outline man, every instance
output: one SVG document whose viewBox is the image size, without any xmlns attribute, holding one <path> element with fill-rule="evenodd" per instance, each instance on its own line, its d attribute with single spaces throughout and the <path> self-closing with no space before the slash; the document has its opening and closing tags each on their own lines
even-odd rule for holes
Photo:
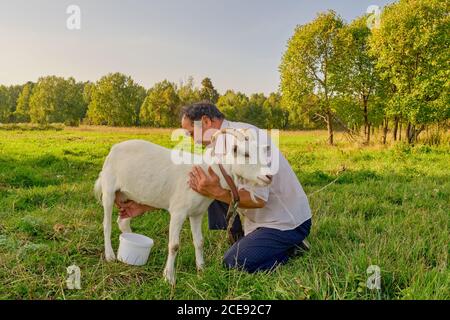
<svg viewBox="0 0 450 320">
<path fill-rule="evenodd" d="M 269 186 L 257 188 L 255 194 L 256 202 L 251 199 L 249 191 L 243 186 L 238 186 L 240 199 L 239 210 L 244 217 L 243 227 L 238 216 L 233 224 L 232 233 L 237 240 L 225 254 L 223 263 L 229 268 L 238 268 L 250 272 L 269 270 L 280 264 L 284 263 L 300 249 L 309 249 L 305 238 L 310 234 L 311 222 L 311 212 L 307 198 L 295 174 L 287 161 L 275 146 L 272 146 L 272 157 L 278 157 L 279 161 L 278 171 L 272 176 L 272 182 Z M 202 134 L 198 142 L 206 145 L 210 144 L 213 132 L 224 128 L 260 130 L 250 124 L 227 121 L 224 116 L 215 105 L 205 102 L 201 102 L 182 108 L 182 126 L 194 139 L 194 125 L 201 123 Z M 215 199 L 208 209 L 209 229 L 226 229 L 227 225 L 225 217 L 231 198 L 231 192 L 222 188 L 219 182 L 219 177 L 211 170 L 204 172 L 200 167 L 194 167 L 189 177 L 189 185 L 195 191 L 205 196 Z M 121 217 L 135 217 L 153 209 L 145 205 L 138 204 L 131 201 L 124 203 L 117 199 L 115 203 L 119 206 Z"/>
</svg>

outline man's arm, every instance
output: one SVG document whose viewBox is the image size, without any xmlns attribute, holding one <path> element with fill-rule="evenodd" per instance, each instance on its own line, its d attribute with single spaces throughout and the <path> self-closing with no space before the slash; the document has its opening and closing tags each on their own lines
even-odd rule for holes
<svg viewBox="0 0 450 320">
<path fill-rule="evenodd" d="M 209 176 L 199 167 L 194 167 L 189 176 L 189 186 L 195 191 L 207 197 L 215 199 L 229 204 L 232 199 L 230 191 L 222 188 L 220 184 L 220 179 L 210 166 L 208 170 Z M 240 200 L 239 207 L 245 209 L 252 209 L 261 208 L 265 206 L 266 202 L 260 198 L 256 197 L 257 202 L 253 201 L 250 196 L 250 192 L 244 189 L 240 189 L 239 192 Z"/>
<path fill-rule="evenodd" d="M 115 203 L 116 205 L 119 210 L 119 215 L 121 219 L 129 218 L 133 218 L 141 215 L 145 213 L 146 212 L 155 210 L 156 208 L 151 207 L 143 204 L 140 204 L 130 200 L 128 201 L 123 201 L 120 191 L 116 191 Z"/>
<path fill-rule="evenodd" d="M 255 202 L 251 199 L 250 192 L 244 189 L 240 189 L 239 192 L 240 201 L 239 203 L 239 207 L 245 209 L 251 209 L 262 208 L 266 205 L 265 201 L 257 197 L 255 197 L 255 198 L 257 202 Z M 231 191 L 224 189 L 220 187 L 221 191 L 218 192 L 213 198 L 229 204 L 229 202 L 230 204 L 232 199 L 231 195 Z"/>
</svg>

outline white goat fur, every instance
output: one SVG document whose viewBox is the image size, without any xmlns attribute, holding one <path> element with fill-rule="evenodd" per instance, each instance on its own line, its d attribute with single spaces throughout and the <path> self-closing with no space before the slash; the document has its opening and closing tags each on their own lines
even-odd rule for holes
<svg viewBox="0 0 450 320">
<path fill-rule="evenodd" d="M 193 164 L 173 164 L 171 157 L 171 150 L 143 140 L 129 140 L 113 146 L 105 162 L 94 189 L 96 196 L 102 203 L 104 210 L 104 219 L 103 223 L 104 231 L 105 257 L 107 261 L 115 261 L 115 255 L 111 245 L 111 221 L 116 191 L 120 191 L 123 198 L 156 208 L 167 209 L 171 215 L 170 220 L 168 250 L 168 256 L 164 272 L 165 278 L 173 285 L 175 281 L 175 260 L 179 247 L 179 236 L 184 220 L 189 217 L 195 250 L 197 270 L 201 270 L 204 264 L 203 251 L 203 238 L 201 228 L 203 216 L 213 199 L 207 198 L 192 190 L 188 185 L 188 173 L 192 170 Z M 119 219 L 118 224 L 121 232 L 131 232 L 130 225 L 130 219 Z M 222 188 L 229 189 L 217 165 L 211 165 L 212 169 L 220 178 Z M 235 179 L 243 179 L 233 172 L 233 164 L 224 165 L 225 170 Z M 255 179 L 252 181 L 244 180 L 255 185 L 262 185 L 254 174 Z M 207 172 L 208 165 L 203 163 L 199 165 Z M 253 170 L 261 168 L 252 167 Z"/>
</svg>

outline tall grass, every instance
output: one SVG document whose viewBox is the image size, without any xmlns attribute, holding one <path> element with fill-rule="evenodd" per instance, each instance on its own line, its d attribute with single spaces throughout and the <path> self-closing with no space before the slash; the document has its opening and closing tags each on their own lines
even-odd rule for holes
<svg viewBox="0 0 450 320">
<path fill-rule="evenodd" d="M 6 124 L 0 123 L 0 130 L 5 130 L 12 131 L 10 130 L 21 131 L 38 131 L 57 130 L 57 131 L 65 129 L 65 125 L 60 123 L 47 124 L 43 124 L 21 123 L 8 123 Z"/>
<path fill-rule="evenodd" d="M 225 232 L 207 230 L 206 217 L 204 221 L 206 268 L 202 274 L 196 274 L 194 252 L 188 223 L 184 226 L 181 237 L 181 248 L 177 263 L 177 285 L 173 290 L 163 281 L 162 272 L 167 252 L 168 214 L 162 210 L 133 220 L 132 229 L 156 239 L 148 264 L 143 267 L 133 267 L 118 263 L 106 263 L 103 258 L 102 211 L 92 194 L 93 183 L 111 146 L 115 143 L 132 138 L 144 139 L 169 147 L 173 146 L 169 130 L 128 129 L 79 127 L 55 131 L 0 130 L 0 299 L 412 299 L 449 299 L 448 246 L 448 218 L 450 198 L 449 146 L 409 145 L 404 144 L 359 146 L 338 135 L 337 147 L 326 146 L 326 132 L 288 132 L 281 135 L 281 149 L 293 167 L 309 198 L 313 214 L 313 228 L 309 239 L 312 245 L 310 252 L 269 273 L 249 274 L 223 269 L 222 257 L 227 248 Z M 67 277 L 66 268 L 74 263 L 81 268 L 81 290 L 68 290 L 65 281 Z M 371 290 L 366 287 L 367 267 L 377 264 L 381 270 L 381 290 Z M 114 227 L 113 244 L 117 249 L 119 230 Z M 336 182 L 319 192 L 313 193 L 337 178 Z"/>
</svg>

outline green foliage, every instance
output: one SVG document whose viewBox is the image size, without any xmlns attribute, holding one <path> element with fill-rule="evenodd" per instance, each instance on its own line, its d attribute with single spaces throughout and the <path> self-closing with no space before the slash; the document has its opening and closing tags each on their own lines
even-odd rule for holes
<svg viewBox="0 0 450 320">
<path fill-rule="evenodd" d="M 338 71 L 342 64 L 343 56 L 342 44 L 339 34 L 344 25 L 342 20 L 333 10 L 325 13 L 320 13 L 314 21 L 297 27 L 293 36 L 289 41 L 280 66 L 281 80 L 281 89 L 286 106 L 296 114 L 312 111 L 327 123 L 329 130 L 329 143 L 333 143 L 332 115 L 334 111 L 331 105 L 331 100 L 339 91 L 341 82 Z M 316 97 L 314 105 L 304 103 L 305 99 L 312 96 Z"/>
<path fill-rule="evenodd" d="M 358 130 L 361 125 L 365 126 L 366 142 L 370 140 L 370 128 L 384 125 L 387 131 L 388 120 L 393 118 L 397 121 L 405 120 L 409 123 L 407 133 L 409 142 L 414 141 L 427 124 L 445 122 L 450 116 L 449 78 L 450 74 L 450 23 L 448 14 L 450 7 L 449 2 L 436 0 L 402 0 L 386 7 L 382 14 L 380 26 L 371 30 L 367 26 L 368 17 L 364 16 L 354 20 L 349 24 L 345 24 L 334 12 L 322 13 L 312 22 L 297 27 L 293 36 L 289 41 L 280 66 L 282 99 L 284 104 L 290 111 L 290 124 L 298 124 L 309 119 L 320 119 L 326 122 L 331 136 L 333 118 L 353 129 Z"/>
<path fill-rule="evenodd" d="M 289 124 L 289 111 L 281 105 L 282 102 L 280 93 L 271 93 L 263 103 L 264 114 L 266 118 L 265 121 L 265 128 L 270 129 L 274 128 L 281 129 L 286 129 Z"/>
<path fill-rule="evenodd" d="M 0 86 L 0 122 L 7 122 L 9 117 L 9 113 L 10 111 L 8 105 L 8 91 L 7 87 L 3 86 Z"/>
<path fill-rule="evenodd" d="M 60 77 L 52 76 L 40 78 L 34 87 L 29 102 L 30 114 L 31 122 L 40 124 L 55 123 L 64 123 L 70 125 L 78 125 L 80 122 L 85 112 L 86 106 L 83 100 L 83 85 L 77 82 L 72 78 L 65 79 Z"/>
<path fill-rule="evenodd" d="M 73 78 L 65 79 L 57 77 L 48 77 L 42 78 L 35 84 L 30 82 L 24 85 L 17 99 L 17 109 L 11 114 L 10 98 L 13 88 L 0 85 L 0 118 L 5 122 L 11 122 L 13 117 L 15 122 L 21 123 L 30 122 L 44 124 L 61 122 L 70 125 L 77 124 L 82 121 L 87 124 L 118 126 L 127 126 L 140 125 L 158 127 L 179 127 L 179 114 L 181 107 L 204 100 L 206 92 L 212 92 L 215 97 L 215 90 L 208 90 L 213 86 L 209 79 L 204 80 L 202 89 L 196 88 L 192 77 L 178 85 L 166 80 L 156 84 L 145 93 L 144 89 L 138 85 L 129 77 L 117 73 L 105 76 L 96 83 L 89 82 L 75 83 Z M 229 120 L 244 121 L 265 128 L 287 128 L 289 124 L 289 111 L 282 106 L 281 95 L 277 93 L 272 93 L 267 97 L 261 93 L 248 97 L 243 93 L 229 90 L 217 100 L 217 104 Z"/>
<path fill-rule="evenodd" d="M 176 85 L 166 80 L 162 81 L 163 82 L 158 83 L 148 91 L 147 97 L 145 99 L 140 112 L 140 120 L 142 125 L 157 127 L 175 127 L 179 126 L 180 99 L 177 94 Z"/>
<path fill-rule="evenodd" d="M 193 77 L 189 77 L 186 83 L 182 82 L 178 88 L 177 93 L 178 96 L 180 101 L 180 105 L 184 106 L 192 104 L 201 100 L 200 93 L 198 89 L 194 86 L 194 81 Z"/>
<path fill-rule="evenodd" d="M 340 37 L 341 50 L 343 50 L 342 61 L 338 66 L 340 85 L 340 91 L 350 94 L 361 100 L 365 97 L 369 97 L 375 90 L 377 83 L 377 75 L 375 71 L 375 65 L 376 61 L 374 57 L 369 54 L 368 42 L 371 32 L 367 25 L 368 16 L 363 16 L 354 20 L 349 24 L 344 26 L 340 31 L 339 37 Z"/>
<path fill-rule="evenodd" d="M 19 96 L 22 90 L 23 86 L 19 85 L 7 86 L 0 85 L 0 122 L 14 122 L 15 120 L 16 103 Z"/>
<path fill-rule="evenodd" d="M 289 111 L 281 106 L 281 96 L 277 93 L 271 93 L 268 98 L 262 93 L 251 95 L 249 99 L 244 93 L 228 90 L 225 94 L 220 97 L 217 103 L 218 108 L 223 112 L 227 119 L 234 121 L 240 121 L 250 123 L 259 127 L 269 129 L 276 128 L 280 129 L 288 127 L 288 123 Z"/>
<path fill-rule="evenodd" d="M 118 73 L 112 73 L 103 77 L 97 82 L 93 88 L 89 87 L 85 94 L 85 99 L 90 100 L 87 113 L 88 121 L 93 124 L 101 125 L 120 126 L 129 126 L 138 125 L 139 119 L 140 108 L 145 97 L 145 89 L 133 81 L 131 77 Z"/>
<path fill-rule="evenodd" d="M 15 117 L 15 121 L 21 123 L 25 122 L 29 122 L 31 121 L 30 114 L 30 100 L 34 84 L 35 83 L 29 82 L 25 84 L 17 100 L 17 104 L 14 116 Z"/>
<path fill-rule="evenodd" d="M 268 114 L 265 112 L 268 111 L 264 108 L 264 104 L 266 100 L 265 95 L 261 93 L 257 94 L 251 94 L 248 105 L 244 110 L 243 119 L 240 121 L 249 122 L 259 127 L 265 128 L 267 125 L 267 120 Z"/>
<path fill-rule="evenodd" d="M 355 129 L 363 125 L 366 136 L 366 142 L 370 142 L 370 128 L 375 125 L 380 125 L 383 120 L 384 113 L 383 111 L 386 101 L 383 100 L 388 84 L 381 80 L 375 68 L 376 58 L 369 53 L 369 47 L 368 40 L 371 35 L 371 31 L 367 25 L 368 16 L 363 16 L 356 19 L 342 29 L 339 36 L 343 52 L 343 57 L 342 62 L 339 66 L 338 71 L 340 83 L 340 95 L 343 97 L 338 97 L 340 107 L 346 106 L 350 109 L 340 109 L 339 116 L 346 119 L 346 124 Z M 358 108 L 354 108 L 356 104 L 352 102 L 357 102 Z M 347 103 L 341 104 L 346 99 Z"/>
<path fill-rule="evenodd" d="M 450 117 L 449 79 L 450 75 L 450 17 L 448 13 L 450 9 L 449 1 L 431 0 L 401 0 L 386 7 L 381 17 L 381 24 L 379 29 L 375 29 L 370 40 L 371 52 L 377 59 L 377 65 L 383 78 L 387 79 L 394 86 L 395 92 L 390 105 L 391 113 L 400 115 L 413 125 L 424 124 L 446 120 Z"/>
<path fill-rule="evenodd" d="M 241 119 L 243 115 L 245 107 L 248 106 L 249 100 L 247 96 L 244 93 L 238 92 L 237 93 L 232 90 L 227 90 L 225 94 L 220 97 L 217 103 L 218 108 L 222 111 L 228 120 L 237 121 Z"/>
<path fill-rule="evenodd" d="M 215 104 L 218 100 L 220 95 L 214 87 L 210 78 L 204 78 L 201 83 L 202 87 L 200 90 L 199 94 L 201 99 Z"/>
<path fill-rule="evenodd" d="M 83 99 L 86 106 L 90 106 L 88 105 L 92 102 L 93 94 L 95 89 L 95 85 L 96 84 L 89 81 L 85 83 L 84 82 L 83 95 Z"/>
<path fill-rule="evenodd" d="M 345 122 L 348 127 L 356 131 L 360 128 L 363 123 L 364 125 L 364 113 L 361 107 L 360 101 L 349 95 L 341 95 L 336 97 L 331 100 L 331 105 L 333 109 L 339 116 L 341 120 Z"/>
</svg>

